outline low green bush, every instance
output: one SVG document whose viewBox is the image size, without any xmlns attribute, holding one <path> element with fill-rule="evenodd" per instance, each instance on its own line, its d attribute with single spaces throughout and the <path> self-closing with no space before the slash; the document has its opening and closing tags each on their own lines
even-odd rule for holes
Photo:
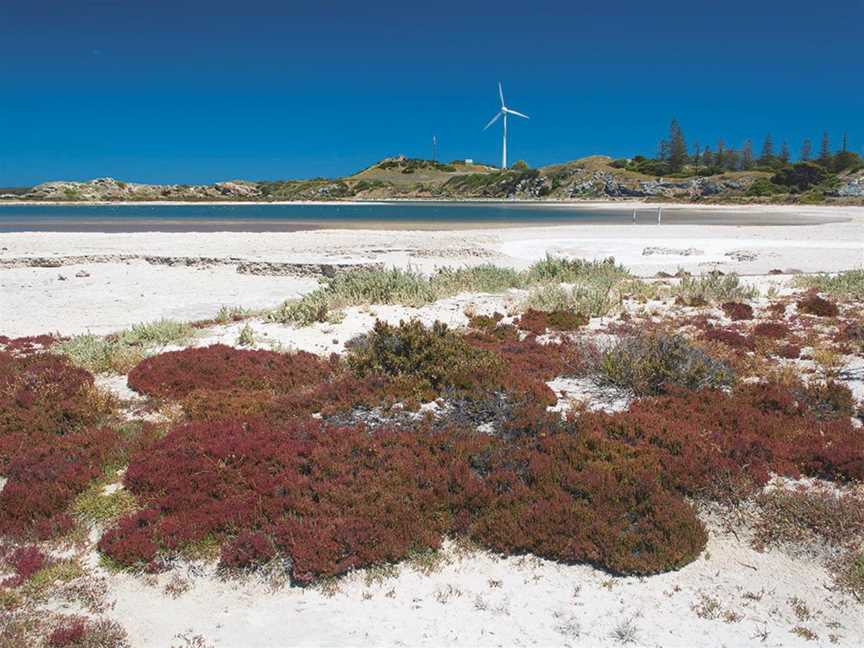
<svg viewBox="0 0 864 648">
<path fill-rule="evenodd" d="M 95 373 L 113 372 L 125 373 L 143 359 L 148 350 L 174 344 L 179 345 L 189 340 L 194 334 L 194 329 L 190 324 L 169 320 L 160 320 L 155 322 L 138 324 L 117 334 L 106 336 L 86 334 L 75 336 L 57 346 L 57 352 L 67 356 L 76 365 Z"/>
<path fill-rule="evenodd" d="M 857 269 L 833 274 L 822 273 L 815 275 L 798 275 L 793 280 L 793 286 L 801 288 L 814 289 L 820 292 L 829 294 L 835 297 L 860 300 L 864 298 L 864 269 Z"/>
<path fill-rule="evenodd" d="M 711 387 L 716 388 L 730 386 L 735 379 L 731 368 L 690 344 L 682 336 L 649 335 L 643 336 L 635 335 L 622 339 L 603 354 L 597 369 L 601 379 L 616 386 L 631 390 L 639 396 L 659 395 L 674 387 L 684 388 L 693 390 Z"/>
<path fill-rule="evenodd" d="M 734 301 L 739 302 L 754 298 L 758 295 L 758 290 L 741 282 L 738 276 L 734 274 L 709 273 L 698 277 L 684 276 L 678 284 L 672 290 L 673 294 L 689 305 L 697 305 L 714 302 L 721 303 Z"/>
<path fill-rule="evenodd" d="M 547 257 L 523 271 L 487 264 L 461 268 L 443 268 L 429 276 L 413 270 L 396 268 L 378 271 L 345 273 L 328 280 L 326 284 L 298 300 L 287 301 L 269 315 L 270 320 L 303 326 L 332 319 L 334 310 L 352 306 L 370 304 L 400 304 L 417 307 L 464 292 L 478 292 L 499 293 L 510 289 L 566 283 L 579 284 L 570 290 L 574 300 L 587 309 L 585 313 L 602 314 L 610 308 L 607 302 L 614 303 L 621 300 L 614 290 L 615 285 L 625 280 L 633 281 L 628 271 L 610 258 L 598 261 L 573 260 Z"/>
</svg>

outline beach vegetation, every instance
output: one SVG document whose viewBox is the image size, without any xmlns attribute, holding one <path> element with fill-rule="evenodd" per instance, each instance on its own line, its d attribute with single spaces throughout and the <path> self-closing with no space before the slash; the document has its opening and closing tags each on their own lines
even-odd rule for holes
<svg viewBox="0 0 864 648">
<path fill-rule="evenodd" d="M 512 289 L 560 283 L 574 283 L 578 285 L 570 289 L 573 302 L 581 305 L 587 314 L 600 314 L 608 310 L 607 304 L 616 301 L 615 285 L 630 277 L 629 273 L 612 259 L 597 261 L 573 260 L 548 257 L 522 271 L 486 264 L 461 268 L 443 268 L 428 276 L 410 269 L 393 268 L 388 270 L 345 273 L 328 280 L 326 285 L 297 300 L 288 301 L 270 314 L 270 320 L 303 326 L 326 321 L 333 316 L 333 311 L 346 307 L 368 304 L 400 304 L 417 307 L 465 292 L 482 293 L 499 293 Z"/>
<path fill-rule="evenodd" d="M 589 320 L 588 316 L 569 310 L 554 310 L 546 312 L 540 310 L 528 309 L 520 315 L 516 323 L 519 328 L 526 330 L 537 335 L 542 335 L 549 330 L 560 331 L 573 331 L 586 325 Z"/>
<path fill-rule="evenodd" d="M 243 327 L 238 335 L 237 341 L 237 345 L 243 347 L 251 347 L 255 345 L 255 333 L 251 326 L 247 322 Z"/>
<path fill-rule="evenodd" d="M 686 275 L 681 278 L 680 282 L 673 287 L 672 293 L 688 305 L 703 305 L 709 303 L 720 303 L 736 301 L 744 301 L 752 299 L 758 295 L 758 290 L 754 287 L 743 283 L 736 274 L 725 274 L 713 272 L 696 277 Z"/>
<path fill-rule="evenodd" d="M 754 338 L 766 338 L 776 340 L 784 339 L 790 334 L 790 330 L 787 324 L 781 321 L 764 321 L 756 324 L 751 331 Z"/>
<path fill-rule="evenodd" d="M 730 301 L 722 304 L 721 307 L 725 315 L 734 321 L 750 320 L 753 319 L 753 310 L 751 306 L 743 303 Z"/>
<path fill-rule="evenodd" d="M 785 187 L 794 192 L 801 193 L 808 191 L 813 187 L 826 181 L 829 176 L 829 172 L 822 166 L 814 162 L 802 161 L 780 170 L 771 179 L 771 183 Z"/>
<path fill-rule="evenodd" d="M 687 342 L 683 337 L 650 334 L 624 337 L 603 353 L 598 369 L 599 375 L 604 381 L 621 388 L 628 389 L 641 396 L 662 394 L 677 388 L 692 390 L 727 387 L 734 382 L 734 373 L 730 367 Z"/>
<path fill-rule="evenodd" d="M 810 293 L 799 300 L 796 304 L 798 312 L 804 313 L 820 317 L 837 317 L 839 313 L 839 309 L 835 303 L 820 297 L 818 294 Z"/>
<path fill-rule="evenodd" d="M 811 289 L 830 295 L 836 298 L 859 300 L 864 299 L 864 269 L 856 269 L 834 274 L 823 273 L 812 275 L 800 275 L 793 278 L 793 285 L 797 287 Z"/>
<path fill-rule="evenodd" d="M 67 356 L 74 364 L 94 373 L 125 373 L 152 350 L 170 345 L 179 345 L 189 340 L 194 334 L 194 329 L 190 324 L 169 320 L 161 320 L 149 323 L 141 323 L 114 335 L 102 336 L 87 334 L 75 336 L 57 345 L 57 352 Z"/>
<path fill-rule="evenodd" d="M 250 390 L 271 390 L 277 392 L 287 392 L 299 386 L 317 383 L 327 378 L 332 371 L 330 362 L 308 352 L 285 353 L 263 350 L 243 350 L 219 344 L 206 347 L 193 348 L 163 353 L 143 360 L 129 372 L 127 381 L 130 388 L 142 394 L 163 398 L 182 398 L 197 389 L 217 390 L 239 388 Z"/>
</svg>

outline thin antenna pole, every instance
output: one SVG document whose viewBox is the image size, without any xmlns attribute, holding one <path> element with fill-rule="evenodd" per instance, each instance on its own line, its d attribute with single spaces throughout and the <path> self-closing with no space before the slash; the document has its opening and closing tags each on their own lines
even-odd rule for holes
<svg viewBox="0 0 864 648">
<path fill-rule="evenodd" d="M 432 161 L 437 161 L 437 136 L 433 135 L 432 140 Z"/>
</svg>

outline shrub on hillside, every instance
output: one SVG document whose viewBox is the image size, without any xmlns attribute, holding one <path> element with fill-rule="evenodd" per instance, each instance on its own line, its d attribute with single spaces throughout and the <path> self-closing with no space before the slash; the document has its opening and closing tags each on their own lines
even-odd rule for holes
<svg viewBox="0 0 864 648">
<path fill-rule="evenodd" d="M 625 337 L 603 354 L 598 370 L 602 379 L 621 388 L 629 389 L 639 395 L 654 395 L 663 393 L 672 388 L 701 389 L 708 387 L 721 387 L 731 385 L 734 378 L 731 368 L 689 344 L 683 337 L 652 334 Z"/>
<path fill-rule="evenodd" d="M 827 179 L 829 174 L 824 168 L 817 164 L 812 162 L 798 162 L 786 168 L 782 169 L 771 178 L 771 182 L 776 185 L 787 187 L 791 190 L 798 192 L 803 192 L 823 182 Z"/>
<path fill-rule="evenodd" d="M 801 394 L 803 401 L 813 414 L 819 418 L 829 418 L 852 417 L 855 412 L 855 399 L 849 387 L 845 383 L 829 380 L 825 382 L 812 383 L 801 389 Z"/>
</svg>

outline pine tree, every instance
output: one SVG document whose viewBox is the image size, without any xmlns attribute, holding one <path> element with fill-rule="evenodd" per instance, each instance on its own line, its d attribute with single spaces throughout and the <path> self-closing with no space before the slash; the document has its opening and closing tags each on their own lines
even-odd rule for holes
<svg viewBox="0 0 864 648">
<path fill-rule="evenodd" d="M 829 135 L 826 130 L 823 134 L 820 148 L 819 163 L 824 165 L 828 165 L 831 160 L 831 156 Z"/>
<path fill-rule="evenodd" d="M 718 142 L 715 157 L 716 163 L 715 161 L 716 166 L 722 170 L 725 164 L 726 159 L 725 150 L 725 144 L 722 138 Z"/>
<path fill-rule="evenodd" d="M 697 173 L 700 165 L 701 159 L 701 149 L 700 145 L 697 141 L 694 145 L 694 152 L 692 157 L 692 161 L 694 165 L 695 169 Z"/>
<path fill-rule="evenodd" d="M 800 156 L 800 161 L 809 161 L 811 156 L 811 152 L 812 146 L 810 138 L 805 138 L 802 144 Z"/>
<path fill-rule="evenodd" d="M 782 144 L 781 151 L 779 155 L 779 159 L 784 165 L 788 163 L 790 158 L 790 154 L 787 142 L 785 140 Z"/>
<path fill-rule="evenodd" d="M 747 139 L 744 144 L 741 156 L 741 170 L 748 170 L 752 169 L 753 165 L 752 140 Z"/>
<path fill-rule="evenodd" d="M 702 156 L 703 163 L 706 169 L 711 169 L 714 165 L 714 158 L 710 146 L 706 146 Z"/>
<path fill-rule="evenodd" d="M 687 160 L 687 150 L 686 141 L 682 131 L 676 119 L 673 119 L 670 125 L 669 138 L 669 159 L 670 165 L 673 171 L 680 171 L 683 167 Z"/>
<path fill-rule="evenodd" d="M 770 132 L 765 138 L 760 155 L 759 162 L 762 165 L 770 165 L 774 158 L 773 141 Z"/>
</svg>

